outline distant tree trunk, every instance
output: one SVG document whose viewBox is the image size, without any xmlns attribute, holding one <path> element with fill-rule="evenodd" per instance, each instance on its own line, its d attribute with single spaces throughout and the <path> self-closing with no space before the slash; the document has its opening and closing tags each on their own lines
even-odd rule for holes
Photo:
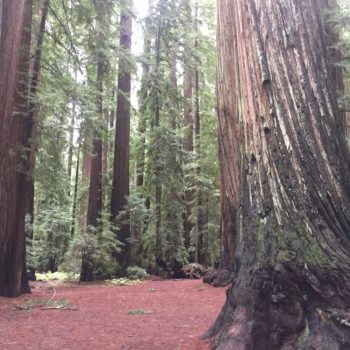
<svg viewBox="0 0 350 350">
<path fill-rule="evenodd" d="M 197 233 L 196 242 L 196 259 L 198 263 L 204 265 L 206 260 L 206 253 L 204 245 L 204 221 L 205 221 L 203 209 L 203 198 L 201 186 L 201 182 L 199 179 L 201 175 L 201 150 L 200 143 L 201 129 L 200 112 L 199 79 L 199 63 L 200 65 L 199 57 L 196 57 L 195 70 L 195 78 L 194 76 L 195 84 L 195 131 L 195 148 L 197 160 L 198 164 L 196 170 L 197 175 L 196 198 L 197 213 L 196 222 L 196 229 Z M 198 4 L 196 0 L 195 5 L 195 51 L 198 52 Z"/>
<path fill-rule="evenodd" d="M 131 108 L 130 104 L 131 76 L 128 66 L 127 61 L 121 59 L 119 64 L 118 85 L 118 94 L 116 120 L 115 149 L 114 158 L 113 184 L 112 188 L 111 207 L 111 211 L 112 219 L 115 220 L 120 212 L 123 211 L 127 203 L 127 197 L 129 194 L 129 166 L 130 120 L 130 112 Z M 131 14 L 124 7 L 121 14 L 120 31 L 120 47 L 130 54 L 131 49 L 132 19 Z M 118 239 L 123 245 L 122 251 L 117 256 L 118 262 L 122 270 L 126 268 L 129 262 L 130 256 L 130 225 L 127 223 L 123 223 L 118 232 Z"/>
<path fill-rule="evenodd" d="M 91 168 L 89 190 L 87 205 L 86 229 L 85 234 L 88 242 L 96 235 L 96 231 L 99 229 L 100 225 L 99 221 L 103 207 L 102 190 L 102 185 L 103 181 L 102 174 L 102 144 L 101 125 L 103 125 L 104 116 L 103 115 L 103 83 L 105 75 L 105 56 L 103 52 L 103 36 L 102 25 L 104 11 L 103 10 L 103 4 L 98 2 L 99 3 L 95 3 L 97 15 L 97 33 L 96 37 L 98 45 L 97 52 L 97 70 L 96 83 L 97 87 L 96 110 L 99 121 L 99 125 L 96 125 L 94 129 L 92 143 L 92 149 Z M 80 275 L 80 280 L 85 282 L 93 280 L 94 261 L 93 260 L 94 248 L 90 243 L 87 243 L 87 246 L 83 248 L 82 257 L 82 263 Z"/>
<path fill-rule="evenodd" d="M 149 94 L 149 74 L 150 68 L 148 62 L 150 58 L 151 48 L 151 39 L 146 35 L 149 35 L 150 23 L 150 18 L 146 18 L 144 46 L 143 60 L 142 65 L 142 76 L 140 94 L 140 102 L 138 127 L 139 141 L 136 158 L 136 186 L 139 187 L 143 186 L 144 181 L 145 165 L 145 151 L 146 141 L 145 137 L 146 127 L 146 118 L 145 113 L 147 109 L 146 107 L 148 94 Z M 149 14 L 151 11 L 151 1 L 149 1 Z"/>
<path fill-rule="evenodd" d="M 71 192 L 72 171 L 73 159 L 73 152 L 74 144 L 73 146 L 74 134 L 75 114 L 76 104 L 75 106 L 75 101 L 73 101 L 72 113 L 71 118 L 71 122 L 69 132 L 69 137 L 68 158 L 67 168 L 68 188 L 68 196 L 70 196 Z"/>
<path fill-rule="evenodd" d="M 49 0 L 42 0 L 40 4 L 40 21 L 38 33 L 34 44 L 32 39 L 33 52 L 34 52 L 30 67 L 28 67 L 30 73 L 29 90 L 29 99 L 27 105 L 26 133 L 25 138 L 28 142 L 25 146 L 26 150 L 26 164 L 25 171 L 27 175 L 26 181 L 27 181 L 26 215 L 28 215 L 30 219 L 30 224 L 33 225 L 34 221 L 34 204 L 35 186 L 33 174 L 35 169 L 37 150 L 37 145 L 35 139 L 37 135 L 37 129 L 38 123 L 37 118 L 39 107 L 37 97 L 37 92 L 40 78 L 41 64 L 42 49 L 44 41 L 45 31 L 49 5 Z M 26 33 L 25 35 L 31 35 L 31 31 L 25 29 Z M 28 239 L 31 241 L 33 237 L 32 236 L 28 237 L 28 233 L 26 233 Z"/>
<path fill-rule="evenodd" d="M 32 15 L 32 4 L 29 0 L 26 5 L 22 37 L 18 74 L 16 88 L 16 93 L 14 101 L 14 115 L 16 114 L 23 119 L 23 130 L 22 139 L 24 150 L 21 150 L 22 154 L 20 174 L 22 186 L 20 190 L 20 198 L 18 199 L 21 203 L 20 212 L 24 211 L 25 220 L 27 219 L 26 215 L 30 214 L 30 223 L 33 224 L 33 211 L 27 211 L 33 209 L 34 195 L 34 184 L 31 171 L 32 167 L 31 155 L 32 119 L 30 115 L 28 117 L 28 104 L 30 103 L 28 97 L 30 81 L 30 53 L 31 37 Z M 26 293 L 30 293 L 30 288 L 27 274 L 26 251 L 26 243 L 33 238 L 28 236 L 26 221 L 25 221 L 24 233 L 23 257 L 21 283 L 21 292 Z"/>
<path fill-rule="evenodd" d="M 249 350 L 306 349 L 332 350 L 350 348 L 349 318 L 350 312 L 350 235 L 350 211 L 349 156 L 334 92 L 336 82 L 332 78 L 329 56 L 330 38 L 324 28 L 322 14 L 328 4 L 327 0 L 280 1 L 220 0 L 218 11 L 219 26 L 218 37 L 218 83 L 220 135 L 223 158 L 226 164 L 224 171 L 225 190 L 230 208 L 227 212 L 236 213 L 232 233 L 235 239 L 235 277 L 227 295 L 227 301 L 210 333 L 214 337 L 215 349 Z M 232 213 L 227 221 L 232 223 Z"/>
<path fill-rule="evenodd" d="M 0 296 L 17 296 L 23 291 L 27 291 L 28 286 L 26 276 L 22 276 L 25 269 L 25 236 L 26 182 L 26 176 L 23 172 L 25 165 L 22 160 L 21 147 L 27 144 L 25 119 L 23 115 L 12 114 L 15 110 L 25 111 L 25 106 L 15 106 L 16 102 L 21 101 L 25 105 L 28 92 L 29 55 L 31 13 L 32 5 L 31 1 L 21 0 L 15 2 L 7 0 L 3 0 L 1 4 L 0 73 L 0 197 Z M 25 43 L 25 47 L 20 47 Z"/>
<path fill-rule="evenodd" d="M 157 264 L 164 269 L 164 263 L 162 259 L 161 234 L 161 225 L 162 221 L 161 212 L 162 186 L 160 178 L 162 167 L 160 163 L 160 148 L 159 143 L 157 143 L 154 160 L 155 162 L 155 172 L 154 176 L 155 180 L 155 204 L 156 226 L 155 254 Z M 160 123 L 160 86 L 159 88 L 160 80 L 160 75 L 161 33 L 161 15 L 159 15 L 159 21 L 157 29 L 156 39 L 155 43 L 156 63 L 155 67 L 156 71 L 156 79 L 157 85 L 155 90 L 154 101 L 154 108 L 155 114 L 154 127 L 159 129 Z"/>
<path fill-rule="evenodd" d="M 184 134 L 184 147 L 186 151 L 191 152 L 193 151 L 193 107 L 192 109 L 193 102 L 192 98 L 193 94 L 193 77 L 191 63 L 188 56 L 185 61 L 184 74 L 183 80 L 184 88 L 184 125 L 185 129 Z"/>
<path fill-rule="evenodd" d="M 184 98 L 184 148 L 187 152 L 192 153 L 193 151 L 193 84 L 193 76 L 191 63 L 190 56 L 189 52 L 185 51 L 184 74 L 183 78 Z M 192 224 L 189 218 L 191 213 L 191 205 L 193 194 L 191 190 L 186 190 L 184 195 L 186 204 L 185 208 L 184 217 L 184 243 L 187 250 L 190 248 L 191 242 L 191 236 Z M 191 184 L 188 184 L 187 187 L 191 187 Z M 186 44 L 189 45 L 188 41 Z"/>
<path fill-rule="evenodd" d="M 176 63 L 177 65 L 176 54 L 174 53 L 173 52 L 171 60 L 171 64 L 169 78 L 171 86 L 171 90 L 170 107 L 171 108 L 169 118 L 169 127 L 175 131 L 177 127 L 176 112 L 178 108 L 177 91 L 177 70 Z"/>
<path fill-rule="evenodd" d="M 83 133 L 84 133 L 83 137 L 84 139 L 82 149 L 82 170 L 81 187 L 83 191 L 82 197 L 80 202 L 79 217 L 79 224 L 80 232 L 82 233 L 86 231 L 86 215 L 88 206 L 89 194 L 89 188 L 91 171 L 92 155 L 91 157 L 92 149 L 91 151 L 92 145 L 92 131 L 90 126 L 85 123 L 83 128 Z"/>
<path fill-rule="evenodd" d="M 80 155 L 81 143 L 79 142 L 77 154 L 77 158 L 75 176 L 75 180 L 73 198 L 72 214 L 71 233 L 71 238 L 73 238 L 75 233 L 76 221 L 77 197 L 78 193 L 79 181 L 79 177 L 80 159 Z"/>
</svg>

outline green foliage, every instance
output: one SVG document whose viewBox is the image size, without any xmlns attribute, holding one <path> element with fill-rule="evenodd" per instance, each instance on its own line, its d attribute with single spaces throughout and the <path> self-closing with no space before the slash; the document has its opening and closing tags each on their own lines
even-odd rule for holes
<svg viewBox="0 0 350 350">
<path fill-rule="evenodd" d="M 140 267 L 136 266 L 131 266 L 126 269 L 126 275 L 129 279 L 134 280 L 141 279 L 141 280 L 147 277 L 148 275 L 146 270 Z"/>
<path fill-rule="evenodd" d="M 71 304 L 68 300 L 64 299 L 55 300 L 51 299 L 28 299 L 23 303 L 14 307 L 19 310 L 29 311 L 36 308 L 39 309 L 48 310 L 53 309 L 57 310 L 58 309 L 66 309 L 71 308 Z"/>
<path fill-rule="evenodd" d="M 152 313 L 150 311 L 146 311 L 143 309 L 130 309 L 132 310 L 128 310 L 128 314 L 131 315 L 141 315 L 148 314 Z"/>
<path fill-rule="evenodd" d="M 44 282 L 53 281 L 74 281 L 78 280 L 79 276 L 78 274 L 71 274 L 64 272 L 58 272 L 50 273 L 52 272 L 42 273 L 38 273 L 38 272 L 35 274 L 37 282 L 38 281 L 46 281 Z"/>
<path fill-rule="evenodd" d="M 107 283 L 112 284 L 118 286 L 128 286 L 140 284 L 144 283 L 144 281 L 140 279 L 134 279 L 122 278 L 118 278 L 120 279 L 116 279 L 108 280 Z"/>
<path fill-rule="evenodd" d="M 80 273 L 82 254 L 83 251 L 89 251 L 91 254 L 91 258 L 94 265 L 94 275 L 96 279 L 110 278 L 113 277 L 118 269 L 118 264 L 114 256 L 120 251 L 120 242 L 115 237 L 116 227 L 111 224 L 109 213 L 102 212 L 102 217 L 99 223 L 99 228 L 88 227 L 85 231 L 79 233 L 71 240 L 69 248 L 66 254 L 65 262 L 62 266 L 63 270 L 76 274 Z"/>
<path fill-rule="evenodd" d="M 37 213 L 34 228 L 34 237 L 29 252 L 29 261 L 28 265 L 40 271 L 46 271 L 50 270 L 53 272 L 57 271 L 58 265 L 62 262 L 69 243 L 71 219 L 69 206 L 55 201 L 41 202 L 41 210 Z"/>
</svg>

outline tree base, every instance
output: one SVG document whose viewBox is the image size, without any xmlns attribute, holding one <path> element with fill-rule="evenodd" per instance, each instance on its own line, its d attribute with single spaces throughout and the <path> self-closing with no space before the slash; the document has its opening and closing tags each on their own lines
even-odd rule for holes
<svg viewBox="0 0 350 350">
<path fill-rule="evenodd" d="M 263 269 L 255 272 L 248 281 L 245 274 L 234 280 L 227 293 L 227 300 L 216 322 L 207 334 L 213 341 L 213 349 L 218 350 L 350 350 L 350 317 L 348 295 L 342 279 L 336 280 L 333 271 L 328 271 L 330 275 L 321 277 L 310 270 L 287 270 L 282 268 L 277 270 Z M 342 295 L 339 299 L 339 290 L 342 289 Z"/>
</svg>

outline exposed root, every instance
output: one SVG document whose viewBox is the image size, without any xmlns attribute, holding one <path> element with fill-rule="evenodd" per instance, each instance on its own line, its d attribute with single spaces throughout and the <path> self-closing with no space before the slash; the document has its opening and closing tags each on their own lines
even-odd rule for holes
<svg viewBox="0 0 350 350">
<path fill-rule="evenodd" d="M 211 285 L 215 287 L 224 287 L 229 285 L 232 281 L 233 277 L 233 273 L 230 271 L 226 269 L 217 269 L 206 273 L 203 278 L 203 282 Z"/>
</svg>

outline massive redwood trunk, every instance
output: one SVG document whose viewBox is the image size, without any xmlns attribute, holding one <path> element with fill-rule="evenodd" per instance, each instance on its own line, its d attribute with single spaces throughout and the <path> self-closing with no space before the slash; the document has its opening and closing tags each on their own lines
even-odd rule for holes
<svg viewBox="0 0 350 350">
<path fill-rule="evenodd" d="M 234 223 L 231 232 L 235 238 L 235 276 L 224 307 L 210 333 L 214 338 L 215 348 L 236 350 L 315 349 L 350 349 L 349 309 L 350 305 L 350 219 L 349 156 L 342 130 L 342 117 L 339 113 L 336 103 L 334 74 L 328 50 L 334 36 L 327 34 L 321 16 L 329 1 L 297 0 L 220 0 L 218 10 L 219 27 L 218 38 L 218 82 L 220 138 L 223 158 L 221 162 L 228 217 L 226 227 Z"/>
<path fill-rule="evenodd" d="M 24 167 L 22 155 L 22 146 L 27 144 L 25 119 L 26 106 L 28 91 L 29 54 L 31 11 L 32 1 L 20 0 L 16 1 L 4 0 L 0 3 L 1 7 L 0 70 L 0 295 L 15 296 L 28 289 L 26 278 L 23 278 L 25 253 L 24 249 L 25 229 L 24 224 L 27 193 L 26 175 L 22 172 Z"/>
<path fill-rule="evenodd" d="M 130 69 L 128 67 L 128 58 L 120 59 L 119 65 L 118 86 L 115 144 L 114 164 L 111 209 L 112 218 L 115 220 L 120 212 L 123 211 L 127 203 L 127 197 L 129 194 L 129 165 L 130 131 L 130 112 L 131 108 L 130 103 L 131 79 Z M 131 14 L 124 8 L 121 13 L 120 34 L 120 46 L 126 53 L 130 53 L 131 48 L 132 20 Z M 119 265 L 123 268 L 127 267 L 130 257 L 130 225 L 123 223 L 118 230 L 118 240 L 123 244 L 122 251 L 118 254 L 117 258 Z"/>
</svg>

